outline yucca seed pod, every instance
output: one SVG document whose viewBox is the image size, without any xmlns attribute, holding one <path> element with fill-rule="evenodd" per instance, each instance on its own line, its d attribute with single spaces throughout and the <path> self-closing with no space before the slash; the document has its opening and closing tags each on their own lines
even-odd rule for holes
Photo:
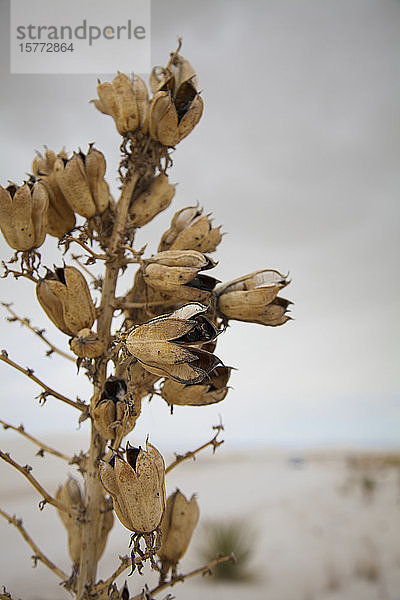
<svg viewBox="0 0 400 600">
<path fill-rule="evenodd" d="M 81 536 L 82 528 L 81 524 L 78 520 L 78 515 L 74 515 L 57 509 L 58 514 L 66 529 L 68 537 L 68 548 L 71 560 L 76 567 L 79 563 L 82 544 Z M 83 493 L 77 480 L 70 475 L 64 485 L 59 487 L 56 493 L 56 499 L 63 503 L 68 508 L 84 512 L 85 506 Z M 101 512 L 98 517 L 99 521 L 98 533 L 98 537 L 96 545 L 96 554 L 98 561 L 103 554 L 109 533 L 112 528 L 114 519 L 112 512 L 104 500 Z"/>
<path fill-rule="evenodd" d="M 57 158 L 54 167 L 54 173 L 56 181 L 67 201 L 73 210 L 78 214 L 86 218 L 90 218 L 98 214 L 103 214 L 109 203 L 109 189 L 104 177 L 106 164 L 103 154 L 91 146 L 86 156 L 83 152 L 76 153 L 68 160 L 61 158 Z"/>
<path fill-rule="evenodd" d="M 221 361 L 214 355 L 201 349 L 200 346 L 215 339 L 218 334 L 216 327 L 204 314 L 208 308 L 198 303 L 192 303 L 183 306 L 170 314 L 159 316 L 145 324 L 134 327 L 126 339 L 126 346 L 128 350 L 146 370 L 156 375 L 173 379 L 181 383 L 193 384 L 202 382 L 208 375 Z"/>
<path fill-rule="evenodd" d="M 98 337 L 96 333 L 87 328 L 85 328 L 78 332 L 77 336 L 70 341 L 70 346 L 75 355 L 81 358 L 86 358 L 91 359 L 96 358 L 102 355 L 105 349 L 103 342 Z"/>
<path fill-rule="evenodd" d="M 231 367 L 217 366 L 214 370 L 209 373 L 208 378 L 199 384 L 191 385 L 185 385 L 169 379 L 165 380 L 161 390 L 161 394 L 164 399 L 169 405 L 192 406 L 204 406 L 221 402 L 226 396 L 229 390 L 227 386 L 231 371 Z"/>
<path fill-rule="evenodd" d="M 112 498 L 115 512 L 121 523 L 129 530 L 136 533 L 150 533 L 157 529 L 160 524 L 166 504 L 165 481 L 165 464 L 162 456 L 154 446 L 146 441 L 146 451 L 141 448 L 131 447 L 128 441 L 125 452 L 125 460 L 116 454 L 111 453 L 100 463 L 99 474 L 102 485 Z"/>
<path fill-rule="evenodd" d="M 96 318 L 96 313 L 87 283 L 84 277 L 76 267 L 68 267 L 61 268 L 55 268 L 54 272 L 48 271 L 46 277 L 38 282 L 36 289 L 36 294 L 40 304 L 47 315 L 57 328 L 68 335 L 77 336 L 82 329 L 90 329 Z"/>
<path fill-rule="evenodd" d="M 175 185 L 169 184 L 167 175 L 160 173 L 157 177 L 153 178 L 148 188 L 133 200 L 130 206 L 129 213 L 131 220 L 131 225 L 136 228 L 142 227 L 151 221 L 157 215 L 169 206 L 175 194 Z"/>
<path fill-rule="evenodd" d="M 149 103 L 147 87 L 143 80 L 138 76 L 134 75 L 130 79 L 126 74 L 120 73 L 109 83 L 100 83 L 97 87 L 97 91 L 99 98 L 92 101 L 98 110 L 104 114 L 110 115 L 114 120 L 118 132 L 123 136 L 128 133 L 133 133 L 138 130 L 147 133 L 149 120 Z"/>
<path fill-rule="evenodd" d="M 74 228 L 76 223 L 75 214 L 74 212 L 68 203 L 57 183 L 53 171 L 49 175 L 38 176 L 38 180 L 43 184 L 47 191 L 49 198 L 49 203 L 47 215 L 47 233 L 60 239 Z"/>
<path fill-rule="evenodd" d="M 159 252 L 169 250 L 187 250 L 192 249 L 203 253 L 214 252 L 221 241 L 222 235 L 220 231 L 220 227 L 213 228 L 209 215 L 202 215 L 202 210 L 197 207 L 186 207 L 175 214 L 171 222 L 171 226 L 162 236 L 158 249 Z"/>
<path fill-rule="evenodd" d="M 126 377 L 128 388 L 128 392 L 134 395 L 139 394 L 147 395 L 153 388 L 154 384 L 159 378 L 158 376 L 151 373 L 144 369 L 139 362 L 135 361 L 129 365 L 126 370 Z"/>
<path fill-rule="evenodd" d="M 44 155 L 37 151 L 33 160 L 32 165 L 32 173 L 37 177 L 50 174 L 54 167 L 57 158 L 63 158 L 67 159 L 67 155 L 64 148 L 57 154 L 53 151 L 45 147 Z"/>
<path fill-rule="evenodd" d="M 127 385 L 124 379 L 120 379 L 115 377 L 111 377 L 106 381 L 103 392 L 91 411 L 92 416 L 97 430 L 104 439 L 122 438 L 133 430 L 137 419 L 140 415 L 141 409 L 141 402 L 140 397 L 135 397 L 134 403 L 127 400 Z"/>
<path fill-rule="evenodd" d="M 218 287 L 216 291 L 217 297 L 217 307 L 222 316 L 228 319 L 259 323 L 268 325 L 268 316 L 263 323 L 263 315 L 267 306 L 274 302 L 280 290 L 290 283 L 285 276 L 275 270 L 262 270 L 239 278 L 233 281 Z M 287 303 L 284 312 L 288 305 Z"/>
<path fill-rule="evenodd" d="M 169 250 L 164 252 L 160 252 L 143 262 L 143 276 L 146 284 L 153 289 L 182 300 L 191 301 L 209 302 L 213 291 L 219 281 L 201 272 L 213 268 L 216 263 L 209 257 L 194 250 Z"/>
<path fill-rule="evenodd" d="M 167 500 L 166 507 L 161 524 L 162 539 L 161 543 L 161 547 L 157 553 L 161 560 L 162 568 L 162 580 L 167 574 L 171 567 L 175 573 L 178 562 L 184 555 L 188 547 L 194 531 L 199 519 L 199 508 L 194 494 L 191 498 L 189 502 L 178 488 L 174 493 L 169 496 Z"/>
<path fill-rule="evenodd" d="M 14 184 L 10 184 L 7 188 L 0 187 L 0 227 L 7 243 L 14 249 L 18 251 L 27 251 L 32 250 L 41 246 L 45 240 L 47 227 L 47 214 L 49 202 L 48 194 L 45 187 L 39 182 L 28 181 L 19 187 Z"/>
</svg>

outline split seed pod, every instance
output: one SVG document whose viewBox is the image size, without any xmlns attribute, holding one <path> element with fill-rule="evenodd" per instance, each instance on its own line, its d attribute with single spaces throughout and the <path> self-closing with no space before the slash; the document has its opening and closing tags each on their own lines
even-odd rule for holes
<svg viewBox="0 0 400 600">
<path fill-rule="evenodd" d="M 212 322 L 203 315 L 208 308 L 198 303 L 192 303 L 183 306 L 171 314 L 163 315 L 152 320 L 147 323 L 135 327 L 127 337 L 126 346 L 128 350 L 146 370 L 158 376 L 170 378 L 178 382 L 190 384 L 200 383 L 221 361 L 213 354 L 198 347 L 215 339 L 218 333 Z"/>
<path fill-rule="evenodd" d="M 84 277 L 78 269 L 74 267 L 65 267 L 63 268 L 55 268 L 55 272 L 48 271 L 46 277 L 38 282 L 36 289 L 36 294 L 40 304 L 47 315 L 57 328 L 68 335 L 77 336 L 82 329 L 91 328 L 96 318 L 96 313 L 87 283 Z"/>
<path fill-rule="evenodd" d="M 147 285 L 157 291 L 173 296 L 173 298 L 193 301 L 208 302 L 211 298 L 213 289 L 218 282 L 215 278 L 202 274 L 201 271 L 207 270 L 213 268 L 216 263 L 207 256 L 194 250 L 169 250 L 164 252 L 160 252 L 152 257 L 144 261 L 143 276 Z"/>
<path fill-rule="evenodd" d="M 202 215 L 202 210 L 197 207 L 186 207 L 176 213 L 172 220 L 171 227 L 163 234 L 157 251 L 176 250 L 187 250 L 192 249 L 203 253 L 214 252 L 221 241 L 222 235 L 220 231 L 220 227 L 213 228 L 209 215 Z"/>
<path fill-rule="evenodd" d="M 166 146 L 174 146 L 187 136 L 199 121 L 203 111 L 203 102 L 197 90 L 197 84 L 194 71 L 189 62 L 182 57 L 175 53 L 166 69 L 157 71 L 153 69 L 150 84 L 154 92 L 150 107 L 150 133 L 152 138 Z"/>
<path fill-rule="evenodd" d="M 47 213 L 49 202 L 48 194 L 45 187 L 39 182 L 27 182 L 19 187 L 11 183 L 7 188 L 0 187 L 0 227 L 7 242 L 13 249 L 20 251 L 28 251 L 41 246 L 45 240 L 47 227 Z"/>
<path fill-rule="evenodd" d="M 203 406 L 217 403 L 222 401 L 226 396 L 229 389 L 227 385 L 230 375 L 231 367 L 219 366 L 208 374 L 208 379 L 199 384 L 191 385 L 185 385 L 169 379 L 165 380 L 161 390 L 161 394 L 165 401 L 170 405 Z"/>
<path fill-rule="evenodd" d="M 125 460 L 116 454 L 109 456 L 100 463 L 99 472 L 100 479 L 104 488 L 112 496 L 115 512 L 119 520 L 128 530 L 138 533 L 152 533 L 160 524 L 166 504 L 165 483 L 165 464 L 162 456 L 156 448 L 147 442 L 145 452 L 141 447 L 136 448 L 126 444 Z"/>
<path fill-rule="evenodd" d="M 127 390 L 127 385 L 124 379 L 120 379 L 113 377 L 106 381 L 103 392 L 91 412 L 96 428 L 102 437 L 107 440 L 116 438 L 117 437 L 121 438 L 128 434 L 133 429 L 141 411 L 141 402 L 139 398 L 135 400 L 134 405 L 126 400 Z"/>
<path fill-rule="evenodd" d="M 67 155 L 64 149 L 63 149 L 57 154 L 53 151 L 45 147 L 45 152 L 43 156 L 40 152 L 37 152 L 33 160 L 32 165 L 32 172 L 36 177 L 50 174 L 54 167 L 57 158 L 63 158 L 67 159 Z"/>
<path fill-rule="evenodd" d="M 184 555 L 188 547 L 199 518 L 199 508 L 194 494 L 189 501 L 178 489 L 168 497 L 166 507 L 161 524 L 162 539 L 161 543 L 161 547 L 158 552 L 162 565 L 162 573 L 165 577 L 170 567 L 175 573 L 178 562 Z"/>
<path fill-rule="evenodd" d="M 262 270 L 242 277 L 218 287 L 216 291 L 218 298 L 218 309 L 223 317 L 235 320 L 258 323 L 266 325 L 280 325 L 287 321 L 288 317 L 283 318 L 290 301 L 276 298 L 280 290 L 290 283 L 284 275 L 274 270 Z M 277 308 L 269 309 L 269 307 L 274 301 Z"/>
<path fill-rule="evenodd" d="M 81 534 L 82 530 L 81 524 L 74 515 L 57 509 L 59 516 L 67 531 L 68 537 L 68 547 L 70 556 L 74 565 L 78 565 L 82 546 Z M 84 500 L 82 491 L 76 479 L 69 477 L 64 485 L 59 487 L 56 494 L 56 499 L 61 502 L 69 509 L 75 509 L 83 512 L 85 508 Z M 113 526 L 114 516 L 104 500 L 102 510 L 99 514 L 98 521 L 96 551 L 98 561 L 103 554 L 106 544 L 108 535 Z"/>
<path fill-rule="evenodd" d="M 104 156 L 101 152 L 90 146 L 88 153 L 86 155 L 81 152 L 75 154 L 68 160 L 61 158 L 57 159 L 54 166 L 54 173 L 57 184 L 73 210 L 80 215 L 86 218 L 90 218 L 97 214 L 102 214 L 106 209 L 109 204 L 110 196 L 108 184 L 104 180 L 106 165 Z"/>
<path fill-rule="evenodd" d="M 170 205 L 175 193 L 175 185 L 169 184 L 167 175 L 161 172 L 157 177 L 153 178 L 147 190 L 143 192 L 133 200 L 130 206 L 129 212 L 131 220 L 131 225 L 136 228 L 142 227 L 148 223 L 158 214 L 164 210 Z"/>
<path fill-rule="evenodd" d="M 148 93 L 146 85 L 142 79 L 134 74 L 130 79 L 126 74 L 120 73 L 109 83 L 100 83 L 97 87 L 97 91 L 99 98 L 92 101 L 98 110 L 104 114 L 108 114 L 114 119 L 117 130 L 122 135 L 140 130 L 145 134 L 148 130 L 149 116 L 149 104 Z"/>
<path fill-rule="evenodd" d="M 87 358 L 91 359 L 96 358 L 102 355 L 105 349 L 103 342 L 98 337 L 96 333 L 87 328 L 86 328 L 79 331 L 76 337 L 73 338 L 70 342 L 70 346 L 75 355 L 81 358 Z"/>
</svg>

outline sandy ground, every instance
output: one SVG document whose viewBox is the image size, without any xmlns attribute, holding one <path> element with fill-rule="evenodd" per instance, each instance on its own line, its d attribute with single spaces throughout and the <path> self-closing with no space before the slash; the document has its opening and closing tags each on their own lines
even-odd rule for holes
<svg viewBox="0 0 400 600">
<path fill-rule="evenodd" d="M 181 563 L 181 571 L 185 572 L 201 565 L 199 549 L 204 541 L 203 523 L 211 519 L 223 520 L 238 519 L 254 532 L 253 554 L 249 567 L 254 576 L 251 581 L 233 584 L 220 583 L 210 578 L 194 578 L 183 584 L 179 582 L 171 591 L 178 600 L 203 600 L 207 598 L 222 600 L 400 600 L 400 472 L 394 468 L 376 469 L 366 473 L 376 484 L 372 493 L 367 495 L 359 483 L 366 472 L 350 468 L 343 453 L 304 453 L 305 462 L 296 462 L 289 453 L 263 450 L 235 453 L 222 446 L 213 457 L 209 448 L 196 461 L 182 464 L 168 475 L 168 492 L 178 487 L 188 496 L 196 492 L 202 516 L 188 552 Z M 9 513 L 22 517 L 26 528 L 43 551 L 61 568 L 68 571 L 69 565 L 65 547 L 65 534 L 54 509 L 49 505 L 40 513 L 37 506 L 40 498 L 19 474 L 4 464 L 0 464 L 0 506 Z M 16 530 L 2 518 L 0 525 L 2 556 L 0 563 L 0 581 L 16 600 L 49 600 L 68 599 L 68 595 L 56 582 L 53 574 L 41 564 L 31 570 L 31 551 Z M 43 459 L 33 456 L 32 445 L 7 432 L 2 435 L 3 443 L 16 459 L 33 466 L 33 472 L 52 493 L 71 469 L 54 457 Z M 118 564 L 118 556 L 128 552 L 129 534 L 118 522 L 111 533 L 105 555 L 100 564 L 101 577 L 107 577 Z M 132 595 L 138 592 L 147 581 L 152 588 L 156 582 L 156 574 L 145 571 L 143 579 L 135 575 L 127 581 Z M 75 446 L 73 441 L 59 440 L 59 445 L 66 451 Z M 166 591 L 157 597 L 165 598 Z"/>
</svg>

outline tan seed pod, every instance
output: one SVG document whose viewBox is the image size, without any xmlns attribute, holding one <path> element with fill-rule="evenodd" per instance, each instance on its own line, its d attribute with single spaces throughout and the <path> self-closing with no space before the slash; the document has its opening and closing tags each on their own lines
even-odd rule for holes
<svg viewBox="0 0 400 600">
<path fill-rule="evenodd" d="M 45 187 L 39 182 L 28 182 L 19 187 L 11 183 L 7 188 L 0 187 L 0 227 L 7 242 L 14 249 L 20 251 L 27 251 L 40 247 L 43 243 L 46 235 L 47 225 L 47 214 L 49 202 L 48 194 Z"/>
<path fill-rule="evenodd" d="M 123 73 L 119 73 L 111 83 L 99 83 L 97 90 L 99 98 L 92 101 L 98 110 L 104 114 L 110 115 L 114 120 L 118 131 L 122 136 L 129 132 L 133 133 L 139 129 L 144 133 L 147 133 L 149 118 L 149 107 L 147 87 L 141 78 L 135 75 L 131 79 Z"/>
<path fill-rule="evenodd" d="M 150 105 L 150 133 L 152 138 L 165 146 L 174 147 L 191 132 L 199 121 L 203 111 L 203 101 L 193 86 L 190 86 L 190 93 L 185 93 L 185 102 L 182 100 L 178 106 L 171 98 L 169 92 L 160 91 L 155 94 Z"/>
<path fill-rule="evenodd" d="M 47 233 L 58 238 L 61 238 L 75 227 L 76 221 L 74 212 L 71 208 L 56 182 L 54 173 L 50 173 L 49 175 L 41 176 L 39 177 L 39 181 L 43 184 L 47 191 L 49 198 L 49 203 L 47 217 Z"/>
<path fill-rule="evenodd" d="M 208 379 L 200 384 L 190 385 L 185 385 L 168 379 L 164 381 L 161 391 L 161 395 L 169 405 L 194 406 L 204 406 L 221 402 L 226 396 L 229 389 L 227 385 L 230 376 L 231 368 L 223 366 L 218 366 L 208 374 Z"/>
<path fill-rule="evenodd" d="M 280 290 L 284 288 L 289 282 L 284 275 L 274 270 L 262 270 L 239 278 L 233 281 L 218 287 L 216 291 L 218 299 L 218 309 L 223 316 L 229 319 L 258 322 L 257 315 L 261 314 L 265 307 L 273 302 Z"/>
<path fill-rule="evenodd" d="M 162 237 L 158 248 L 159 252 L 167 250 L 187 250 L 192 249 L 203 253 L 214 252 L 221 241 L 222 235 L 219 228 L 213 228 L 209 215 L 202 215 L 202 211 L 196 207 L 188 207 L 176 213 L 171 223 L 170 229 L 165 232 Z"/>
<path fill-rule="evenodd" d="M 162 538 L 160 550 L 158 552 L 162 565 L 162 573 L 164 578 L 170 568 L 175 572 L 178 561 L 182 558 L 188 547 L 199 518 L 199 508 L 194 494 L 189 501 L 178 489 L 168 497 L 165 510 L 161 524 Z"/>
<path fill-rule="evenodd" d="M 169 184 L 167 175 L 161 173 L 152 180 L 147 190 L 143 192 L 136 198 L 131 203 L 129 211 L 132 226 L 138 228 L 143 226 L 150 222 L 153 218 L 169 206 L 175 194 L 175 185 Z"/>
<path fill-rule="evenodd" d="M 218 333 L 214 325 L 204 315 L 207 309 L 204 305 L 193 303 L 184 306 L 173 313 L 158 317 L 142 325 L 135 327 L 127 337 L 126 346 L 129 352 L 136 357 L 142 366 L 151 373 L 163 377 L 167 377 L 179 382 L 192 384 L 201 382 L 220 362 L 218 358 L 212 354 L 199 348 L 203 344 L 213 340 Z"/>
<path fill-rule="evenodd" d="M 86 328 L 79 331 L 76 337 L 73 338 L 70 342 L 70 346 L 75 355 L 81 358 L 87 358 L 92 359 L 101 356 L 105 350 L 104 344 L 98 337 L 96 333 L 87 328 Z"/>
<path fill-rule="evenodd" d="M 32 170 L 33 174 L 37 177 L 50 174 L 54 167 L 57 158 L 62 158 L 67 159 L 67 155 L 64 149 L 63 149 L 57 154 L 53 151 L 45 147 L 45 152 L 43 156 L 40 152 L 37 152 L 33 160 L 32 165 Z"/>
<path fill-rule="evenodd" d="M 59 329 L 68 335 L 77 336 L 82 329 L 90 329 L 96 318 L 96 313 L 87 283 L 80 271 L 74 267 L 55 268 L 54 273 L 49 271 L 45 278 L 39 281 L 36 287 L 36 292 L 38 300 L 46 314 L 55 325 Z"/>
<path fill-rule="evenodd" d="M 104 390 L 97 402 L 95 402 L 91 412 L 96 428 L 102 437 L 107 440 L 116 438 L 121 439 L 133 429 L 141 411 L 141 400 L 139 396 L 134 398 L 134 403 L 127 400 L 127 385 L 124 379 L 113 378 L 108 379 L 105 385 Z"/>
<path fill-rule="evenodd" d="M 103 153 L 93 147 L 93 145 L 90 145 L 88 153 L 84 157 L 84 166 L 90 191 L 96 207 L 96 214 L 102 214 L 108 206 L 110 194 L 108 185 L 104 178 L 106 170 L 106 162 Z"/>
<path fill-rule="evenodd" d="M 116 515 L 124 526 L 131 531 L 138 533 L 151 533 L 159 526 L 166 505 L 165 482 L 165 466 L 163 458 L 156 448 L 147 442 L 145 451 L 140 448 L 135 448 L 127 444 L 125 454 L 126 460 L 117 455 L 105 457 L 99 468 L 100 479 L 105 489 L 112 497 Z"/>
</svg>

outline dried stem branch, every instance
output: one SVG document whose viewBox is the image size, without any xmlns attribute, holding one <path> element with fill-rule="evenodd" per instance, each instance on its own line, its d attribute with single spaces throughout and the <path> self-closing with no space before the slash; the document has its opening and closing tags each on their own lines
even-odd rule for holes
<svg viewBox="0 0 400 600">
<path fill-rule="evenodd" d="M 2 424 L 5 430 L 12 429 L 31 441 L 35 444 L 41 448 L 37 454 L 42 454 L 42 452 L 46 452 L 53 455 L 65 460 L 71 463 L 73 458 L 64 454 L 42 442 L 26 432 L 22 424 L 18 427 L 12 425 L 0 419 L 0 424 Z"/>
<path fill-rule="evenodd" d="M 80 269 L 81 269 L 88 274 L 95 282 L 97 279 L 97 277 L 89 270 L 85 264 L 84 264 L 79 260 L 81 257 L 80 255 L 76 255 L 72 254 L 72 259 L 79 265 Z"/>
<path fill-rule="evenodd" d="M 104 261 L 108 260 L 108 256 L 104 254 L 98 254 L 96 253 L 89 247 L 83 242 L 77 238 L 75 238 L 71 236 L 67 236 L 64 241 L 68 243 L 74 242 L 78 244 L 95 259 L 98 260 L 104 260 Z"/>
<path fill-rule="evenodd" d="M 47 353 L 49 355 L 54 352 L 75 363 L 75 360 L 73 356 L 69 354 L 58 348 L 47 339 L 44 335 L 44 331 L 34 327 L 31 325 L 29 319 L 25 317 L 23 318 L 18 316 L 12 309 L 10 303 L 1 302 L 2 306 L 4 306 L 7 310 L 13 317 L 7 320 L 11 321 L 15 321 L 19 322 L 23 326 L 25 326 L 42 340 L 51 350 Z"/>
<path fill-rule="evenodd" d="M 195 576 L 200 575 L 212 574 L 212 568 L 220 564 L 228 561 L 235 562 L 236 560 L 234 554 L 219 556 L 205 565 L 188 573 L 184 574 L 178 576 L 165 581 L 159 584 L 149 592 L 150 597 L 176 584 L 176 583 L 185 581 L 185 580 Z M 130 600 L 142 600 L 143 597 L 141 592 L 141 594 L 135 596 Z"/>
<path fill-rule="evenodd" d="M 0 515 L 4 517 L 8 522 L 16 527 L 22 536 L 34 552 L 33 558 L 35 562 L 38 560 L 48 567 L 56 576 L 62 580 L 67 580 L 69 576 L 65 573 L 46 557 L 33 540 L 29 535 L 23 526 L 22 520 L 10 515 L 0 509 Z"/>
<path fill-rule="evenodd" d="M 70 399 L 49 387 L 49 386 L 35 376 L 33 370 L 28 368 L 24 368 L 19 365 L 10 359 L 6 351 L 2 350 L 0 353 L 0 360 L 13 367 L 28 377 L 40 386 L 45 390 L 41 395 L 43 402 L 47 396 L 52 396 L 68 404 L 81 411 L 85 411 L 87 407 L 86 403 L 79 401 L 74 401 Z"/>
<path fill-rule="evenodd" d="M 4 452 L 0 451 L 0 458 L 12 466 L 19 471 L 44 498 L 39 504 L 39 509 L 42 511 L 46 503 L 50 504 L 63 511 L 69 513 L 72 511 L 62 503 L 56 499 L 51 496 L 31 474 L 32 467 L 28 465 L 23 466 L 13 460 L 9 454 Z"/>
<path fill-rule="evenodd" d="M 215 434 L 211 440 L 204 444 L 199 447 L 193 451 L 189 451 L 182 455 L 175 454 L 176 458 L 166 469 L 165 472 L 166 474 L 182 462 L 190 458 L 195 458 L 195 455 L 209 446 L 213 446 L 213 453 L 215 452 L 216 448 L 224 443 L 224 440 L 219 440 L 217 439 L 220 433 L 223 429 L 223 424 L 212 427 L 217 430 Z"/>
</svg>

